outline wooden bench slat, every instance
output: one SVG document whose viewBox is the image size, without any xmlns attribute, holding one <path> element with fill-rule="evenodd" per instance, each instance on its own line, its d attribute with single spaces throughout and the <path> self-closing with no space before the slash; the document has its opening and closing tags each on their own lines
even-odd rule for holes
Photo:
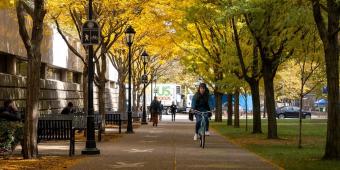
<svg viewBox="0 0 340 170">
<path fill-rule="evenodd" d="M 69 154 L 70 156 L 74 154 L 74 141 L 75 137 L 74 136 L 74 129 L 72 126 L 72 120 L 57 120 L 44 118 L 39 120 L 38 121 L 38 143 L 42 140 L 70 140 L 70 149 Z"/>
</svg>

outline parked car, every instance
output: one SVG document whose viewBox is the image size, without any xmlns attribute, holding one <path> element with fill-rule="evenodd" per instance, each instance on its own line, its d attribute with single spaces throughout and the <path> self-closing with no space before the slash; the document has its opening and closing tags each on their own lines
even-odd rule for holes
<svg viewBox="0 0 340 170">
<path fill-rule="evenodd" d="M 291 106 L 283 106 L 285 107 L 281 107 L 276 110 L 276 117 L 280 119 L 289 118 L 299 118 L 300 109 L 299 107 Z M 307 119 L 311 119 L 311 112 L 306 111 L 302 110 L 302 118 Z"/>
</svg>

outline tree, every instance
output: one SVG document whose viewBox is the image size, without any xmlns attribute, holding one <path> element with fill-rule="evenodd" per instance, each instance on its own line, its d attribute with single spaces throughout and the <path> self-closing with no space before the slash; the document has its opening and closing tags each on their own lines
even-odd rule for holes
<svg viewBox="0 0 340 170">
<path fill-rule="evenodd" d="M 222 93 L 226 90 L 224 87 L 227 82 L 223 80 L 227 78 L 226 74 L 230 75 L 229 64 L 227 54 L 227 48 L 231 48 L 227 45 L 227 41 L 230 37 L 228 33 L 227 17 L 223 17 L 221 10 L 205 2 L 203 3 L 196 1 L 193 5 L 186 10 L 185 22 L 178 23 L 178 28 L 175 30 L 183 31 L 184 36 L 179 35 L 182 38 L 186 37 L 187 41 L 183 42 L 179 45 L 182 50 L 186 52 L 186 56 L 183 59 L 187 66 L 191 65 L 193 71 L 205 80 L 206 83 L 213 87 L 215 98 L 216 108 L 215 117 L 215 121 L 222 121 Z M 218 18 L 217 16 L 221 17 L 222 19 Z"/>
<path fill-rule="evenodd" d="M 94 82 L 98 88 L 98 95 L 99 113 L 103 115 L 105 112 L 105 85 L 108 81 L 106 77 L 107 69 L 107 58 L 109 55 L 109 51 L 112 46 L 117 42 L 122 35 L 128 21 L 126 14 L 130 11 L 123 10 L 120 8 L 113 10 L 108 6 L 113 5 L 118 5 L 114 2 L 108 1 L 94 1 L 94 7 L 93 14 L 95 19 L 101 27 L 100 38 L 101 38 L 101 42 L 97 47 L 95 51 L 95 64 L 96 74 Z M 77 30 L 79 40 L 81 36 L 81 29 L 83 24 L 86 20 L 87 12 L 87 8 L 86 1 L 69 1 L 68 5 L 62 4 L 63 6 L 67 6 L 69 7 L 58 12 L 57 16 L 53 16 L 57 29 L 72 52 L 82 60 L 84 65 L 83 75 L 83 79 L 84 107 L 87 108 L 87 57 L 82 55 L 77 49 L 66 37 L 62 31 L 59 24 L 57 17 L 61 18 L 61 20 L 67 20 L 63 24 L 67 26 L 72 25 L 73 29 Z M 87 46 L 83 45 L 83 49 L 87 51 Z M 120 5 L 126 5 L 121 3 Z M 69 15 L 64 14 L 65 12 Z"/>
<path fill-rule="evenodd" d="M 44 18 L 46 13 L 44 0 L 34 0 L 33 3 L 34 6 L 31 6 L 31 3 L 23 0 L 18 0 L 16 5 L 16 9 L 19 27 L 19 32 L 25 46 L 27 52 L 28 62 L 28 69 L 27 82 L 27 93 L 26 106 L 27 111 L 25 115 L 24 135 L 23 148 L 23 155 L 25 159 L 36 158 L 38 154 L 37 141 L 37 130 L 39 109 L 40 83 L 40 77 L 41 55 L 41 45 L 43 37 L 44 23 Z M 31 18 L 33 23 L 31 29 L 31 34 L 28 33 L 29 28 L 26 17 L 27 15 Z"/>
<path fill-rule="evenodd" d="M 245 53 L 242 50 L 240 42 L 241 41 L 237 25 L 235 21 L 235 17 L 232 17 L 232 21 L 231 21 L 233 29 L 233 32 L 235 41 L 236 52 L 239 60 L 240 68 L 241 66 L 242 75 L 239 75 L 240 79 L 242 77 L 249 85 L 251 87 L 251 91 L 253 104 L 253 133 L 262 133 L 261 120 L 260 101 L 260 97 L 259 82 L 262 76 L 259 60 L 258 52 L 258 48 L 255 43 L 253 46 L 253 50 L 250 54 L 252 57 L 252 62 L 247 66 L 244 61 L 247 56 L 242 55 Z"/>
<path fill-rule="evenodd" d="M 245 122 L 246 120 L 245 125 L 245 130 L 248 131 L 248 88 L 246 87 L 242 87 L 241 90 L 242 97 L 244 98 L 245 104 L 245 110 L 246 118 Z"/>
<path fill-rule="evenodd" d="M 239 105 L 240 89 L 238 88 L 235 89 L 234 98 L 235 98 L 234 101 L 234 126 L 235 128 L 239 128 L 240 127 L 239 114 Z"/>
<path fill-rule="evenodd" d="M 339 33 L 340 3 L 338 0 L 328 0 L 325 2 L 318 0 L 311 0 L 314 19 L 318 29 L 319 35 L 323 43 L 326 67 L 327 82 L 328 92 L 328 115 L 327 132 L 326 145 L 324 159 L 340 159 L 340 120 L 340 115 L 338 107 L 340 103 L 339 92 L 339 42 L 338 38 Z"/>
<path fill-rule="evenodd" d="M 324 81 L 323 77 L 320 73 L 323 71 L 320 67 L 322 63 L 319 52 L 321 48 L 319 42 L 315 36 L 315 31 L 311 30 L 304 30 L 305 33 L 311 32 L 310 35 L 306 35 L 305 41 L 301 41 L 302 49 L 302 50 L 301 54 L 298 53 L 297 61 L 299 65 L 300 69 L 299 68 L 300 83 L 300 87 L 299 98 L 300 102 L 299 121 L 299 134 L 298 147 L 302 149 L 302 116 L 303 102 L 303 98 L 312 91 L 320 84 Z"/>
<path fill-rule="evenodd" d="M 275 1 L 267 1 L 255 2 L 249 5 L 253 8 L 253 10 L 244 15 L 246 23 L 254 39 L 259 50 L 260 57 L 262 62 L 262 68 L 264 81 L 267 113 L 268 117 L 268 133 L 267 137 L 270 139 L 274 139 L 278 138 L 277 129 L 275 108 L 274 85 L 273 81 L 279 65 L 293 55 L 294 49 L 290 43 L 293 39 L 298 37 L 301 28 L 297 23 L 298 20 L 293 19 L 289 19 L 290 17 L 299 16 L 299 6 L 298 2 L 294 3 L 287 0 L 283 1 L 273 0 Z M 292 5 L 296 5 L 296 7 L 292 9 Z"/>
<path fill-rule="evenodd" d="M 113 66 L 117 71 L 118 75 L 118 86 L 119 90 L 118 107 L 118 111 L 119 113 L 123 113 L 126 112 L 126 90 L 125 83 L 127 78 L 128 70 L 128 62 L 127 51 L 121 44 L 120 48 L 116 46 L 115 48 L 110 50 L 109 53 L 109 58 Z"/>
<path fill-rule="evenodd" d="M 88 103 L 87 99 L 88 97 L 88 65 L 87 50 L 87 46 L 82 45 L 82 49 L 76 47 L 78 46 L 71 41 L 73 40 L 67 37 L 63 30 L 67 30 L 77 36 L 73 37 L 78 37 L 78 41 L 82 40 L 81 39 L 81 30 L 83 22 L 83 17 L 87 16 L 85 11 L 79 10 L 79 8 L 82 9 L 81 7 L 85 8 L 86 3 L 82 2 L 82 4 L 75 4 L 71 1 L 65 3 L 61 3 L 57 1 L 52 1 L 50 7 L 51 9 L 55 9 L 50 13 L 51 17 L 54 21 L 58 32 L 61 36 L 67 45 L 70 50 L 83 62 L 82 84 L 83 92 L 83 105 L 85 113 L 87 113 Z M 72 32 L 76 29 L 76 33 Z M 59 22 L 62 21 L 62 25 Z M 66 25 L 64 27 L 61 26 Z"/>
<path fill-rule="evenodd" d="M 232 93 L 228 93 L 227 96 L 227 102 L 228 100 L 227 107 L 227 124 L 228 126 L 232 126 L 232 122 L 233 108 L 233 95 Z"/>
</svg>

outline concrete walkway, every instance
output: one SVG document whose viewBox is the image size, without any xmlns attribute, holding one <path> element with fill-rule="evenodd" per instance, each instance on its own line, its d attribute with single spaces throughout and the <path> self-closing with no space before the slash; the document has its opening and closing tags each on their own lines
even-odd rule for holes
<svg viewBox="0 0 340 170">
<path fill-rule="evenodd" d="M 207 138 L 205 150 L 199 147 L 199 141 L 193 141 L 193 135 L 194 123 L 186 120 L 187 116 L 179 120 L 175 123 L 169 121 L 169 117 L 163 115 L 163 120 L 159 123 L 158 127 L 152 127 L 151 123 L 134 130 L 135 134 L 124 134 L 124 136 L 113 143 L 111 142 L 105 142 L 97 143 L 97 147 L 101 150 L 101 154 L 96 156 L 89 156 L 78 164 L 70 168 L 75 170 L 96 169 L 129 169 L 152 170 L 177 170 L 218 169 L 279 169 L 258 156 L 230 143 L 223 137 L 213 132 Z"/>
</svg>

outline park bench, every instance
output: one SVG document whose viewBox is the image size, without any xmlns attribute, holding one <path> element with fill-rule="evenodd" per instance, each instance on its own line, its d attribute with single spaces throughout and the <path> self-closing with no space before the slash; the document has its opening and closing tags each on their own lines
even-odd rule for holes
<svg viewBox="0 0 340 170">
<path fill-rule="evenodd" d="M 122 121 L 120 115 L 121 114 L 113 113 L 108 113 L 106 114 L 105 115 L 105 125 L 118 125 L 119 131 L 120 134 L 121 132 Z"/>
<path fill-rule="evenodd" d="M 142 113 L 143 112 L 133 112 L 132 115 L 132 119 L 135 121 L 140 122 L 141 121 Z"/>
<path fill-rule="evenodd" d="M 75 151 L 75 129 L 72 125 L 72 120 L 64 120 L 44 119 L 39 119 L 38 122 L 38 144 L 40 141 L 47 140 L 69 140 L 69 156 L 70 156 L 74 155 Z"/>
<path fill-rule="evenodd" d="M 87 115 L 83 112 L 78 112 L 68 115 L 58 114 L 40 115 L 39 119 L 46 119 L 51 120 L 49 119 L 56 120 L 72 120 L 72 126 L 73 126 L 75 130 L 82 131 L 84 130 L 85 133 L 84 133 L 86 136 L 87 120 Z M 101 141 L 102 125 L 102 116 L 97 114 L 95 114 L 94 117 L 94 124 L 95 130 L 98 130 L 98 141 Z"/>
</svg>

